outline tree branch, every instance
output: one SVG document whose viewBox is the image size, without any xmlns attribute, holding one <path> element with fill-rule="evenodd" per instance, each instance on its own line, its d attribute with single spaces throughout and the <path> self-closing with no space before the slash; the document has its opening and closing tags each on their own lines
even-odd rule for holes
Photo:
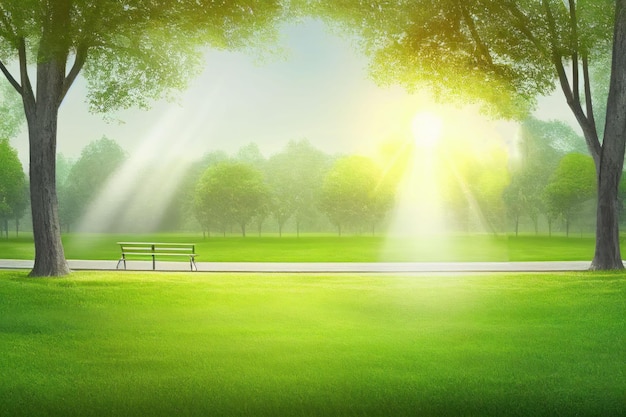
<svg viewBox="0 0 626 417">
<path fill-rule="evenodd" d="M 580 101 L 579 73 L 578 50 L 578 32 L 577 28 L 576 5 L 574 0 L 569 0 L 569 5 L 571 32 L 570 47 L 572 50 L 571 61 L 572 59 L 572 80 L 574 99 Z"/>
<path fill-rule="evenodd" d="M 593 107 L 593 101 L 591 89 L 591 82 L 589 70 L 588 55 L 583 52 L 582 59 L 583 75 L 584 91 L 586 108 L 587 118 L 589 122 L 592 126 L 594 132 L 596 132 L 595 142 L 597 142 L 598 147 L 597 151 L 599 152 L 599 148 L 600 144 L 599 139 L 597 135 L 597 125 L 595 119 Z"/>
<path fill-rule="evenodd" d="M 6 35 L 6 39 L 10 39 L 11 41 L 15 42 L 15 36 L 16 30 L 12 27 L 10 22 L 7 18 L 6 12 L 0 7 L 0 20 L 4 26 L 5 31 Z"/>
<path fill-rule="evenodd" d="M 514 27 L 522 33 L 541 53 L 545 58 L 551 59 L 551 53 L 534 35 L 528 28 L 530 25 L 528 21 L 528 17 L 520 11 L 515 2 L 507 1 L 506 4 L 506 9 L 513 15 L 514 19 L 513 23 Z"/>
<path fill-rule="evenodd" d="M 77 48 L 73 66 L 65 78 L 63 84 L 63 89 L 59 101 L 61 102 L 64 98 L 80 72 L 82 69 L 86 61 L 88 52 L 88 48 L 83 44 L 81 44 Z"/>
<path fill-rule="evenodd" d="M 555 20 L 547 0 L 542 0 L 542 4 L 545 9 L 550 38 L 550 42 L 552 51 L 552 60 L 558 75 L 560 84 L 568 105 L 576 118 L 582 130 L 589 150 L 597 167 L 601 156 L 601 146 L 599 142 L 596 127 L 590 120 L 583 110 L 580 101 L 576 99 L 568 80 L 559 50 L 557 41 Z"/>
<path fill-rule="evenodd" d="M 474 21 L 472 17 L 467 9 L 464 5 L 462 0 L 458 3 L 464 20 L 470 32 L 472 38 L 476 45 L 477 49 L 482 57 L 486 60 L 489 66 L 493 66 L 493 60 L 491 56 L 490 52 L 488 48 L 482 40 L 479 34 Z"/>
<path fill-rule="evenodd" d="M 24 38 L 20 38 L 18 42 L 18 48 L 20 72 L 22 96 L 27 117 L 30 117 L 34 111 L 36 105 L 36 101 L 30 80 L 28 73 L 27 64 L 26 46 Z"/>
<path fill-rule="evenodd" d="M 5 76 L 9 82 L 20 95 L 22 95 L 22 87 L 19 83 L 13 76 L 2 61 L 0 59 L 0 70 Z"/>
</svg>

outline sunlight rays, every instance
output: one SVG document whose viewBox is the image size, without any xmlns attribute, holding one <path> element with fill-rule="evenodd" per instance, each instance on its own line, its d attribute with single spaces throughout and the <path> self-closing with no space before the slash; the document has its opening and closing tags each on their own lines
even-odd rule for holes
<svg viewBox="0 0 626 417">
<path fill-rule="evenodd" d="M 192 120 L 181 128 L 181 120 L 189 120 L 189 110 L 172 106 L 165 112 L 160 120 L 147 134 L 118 171 L 112 174 L 103 190 L 94 200 L 81 220 L 78 230 L 87 232 L 116 231 L 148 232 L 156 230 L 160 226 L 172 200 L 179 190 L 182 181 L 190 165 L 198 156 L 193 145 L 197 135 L 206 134 L 207 115 L 211 99 L 207 99 L 204 106 L 194 109 Z"/>
<path fill-rule="evenodd" d="M 509 137 L 515 137 L 515 130 L 486 119 L 471 108 L 458 109 L 433 106 L 432 110 L 419 110 L 411 121 L 410 129 L 414 140 L 406 133 L 405 144 L 398 149 L 398 154 L 390 161 L 396 161 L 402 158 L 407 161 L 402 178 L 397 189 L 396 204 L 392 212 L 387 232 L 388 243 L 383 251 L 388 256 L 393 256 L 389 249 L 397 246 L 400 240 L 402 245 L 415 253 L 417 258 L 425 252 L 432 254 L 443 253 L 449 250 L 447 241 L 453 234 L 466 233 L 479 234 L 490 233 L 498 219 L 488 219 L 481 206 L 490 195 L 491 190 L 504 186 L 507 182 L 506 168 L 511 145 Z M 476 194 L 484 183 L 492 189 L 480 196 Z M 394 167 L 386 167 L 384 171 L 391 171 Z"/>
</svg>

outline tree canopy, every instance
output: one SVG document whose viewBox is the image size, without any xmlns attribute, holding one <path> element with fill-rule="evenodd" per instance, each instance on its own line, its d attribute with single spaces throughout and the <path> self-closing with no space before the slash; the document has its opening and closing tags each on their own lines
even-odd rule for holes
<svg viewBox="0 0 626 417">
<path fill-rule="evenodd" d="M 614 2 L 610 0 L 577 1 L 549 0 L 499 1 L 487 0 L 399 1 L 395 2 L 379 1 L 343 0 L 336 1 L 310 0 L 311 11 L 341 25 L 343 29 L 358 36 L 361 47 L 371 58 L 371 68 L 374 78 L 384 84 L 401 83 L 410 89 L 427 87 L 442 99 L 484 104 L 490 113 L 506 117 L 526 116 L 535 105 L 537 96 L 554 90 L 557 80 L 555 72 L 565 71 L 564 60 L 570 60 L 588 69 L 589 60 L 609 54 L 611 48 Z M 580 99 L 577 83 L 571 93 Z"/>
</svg>

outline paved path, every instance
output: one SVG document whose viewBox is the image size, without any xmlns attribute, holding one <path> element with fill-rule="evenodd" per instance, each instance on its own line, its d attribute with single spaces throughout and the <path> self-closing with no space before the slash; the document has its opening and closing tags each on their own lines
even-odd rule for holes
<svg viewBox="0 0 626 417">
<path fill-rule="evenodd" d="M 197 264 L 199 272 L 261 272 L 268 273 L 272 272 L 311 273 L 445 273 L 468 272 L 530 272 L 583 271 L 589 269 L 590 261 L 568 261 L 566 262 L 412 262 L 391 263 L 387 262 L 375 263 L 320 263 L 232 262 L 201 262 Z M 74 270 L 116 270 L 117 261 L 95 260 L 68 260 L 70 268 Z M 0 260 L 0 269 L 31 269 L 33 264 L 32 260 Z M 189 271 L 189 264 L 185 262 L 157 262 L 157 271 Z M 152 261 L 127 261 L 128 270 L 137 270 L 148 271 L 152 269 Z"/>
</svg>

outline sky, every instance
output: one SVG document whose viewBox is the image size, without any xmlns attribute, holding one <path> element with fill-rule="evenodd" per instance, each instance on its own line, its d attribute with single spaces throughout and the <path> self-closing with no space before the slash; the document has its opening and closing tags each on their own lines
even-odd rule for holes
<svg viewBox="0 0 626 417">
<path fill-rule="evenodd" d="M 255 142 L 266 157 L 281 150 L 289 140 L 308 139 L 313 145 L 330 154 L 345 153 L 373 154 L 383 140 L 411 134 L 411 122 L 416 113 L 436 107 L 426 93 L 409 94 L 399 86 L 384 88 L 377 86 L 367 73 L 368 61 L 348 40 L 333 34 L 319 21 L 307 21 L 303 23 L 285 25 L 281 31 L 281 45 L 285 50 L 285 55 L 259 60 L 254 56 L 241 53 L 207 51 L 205 69 L 190 85 L 186 91 L 175 93 L 176 103 L 158 101 L 149 111 L 129 110 L 113 115 L 120 121 L 106 121 L 102 115 L 90 114 L 85 103 L 85 81 L 79 78 L 61 106 L 58 131 L 58 152 L 69 158 L 76 159 L 87 144 L 104 136 L 116 141 L 131 155 L 138 152 L 156 158 L 171 156 L 197 158 L 210 151 L 223 150 L 232 154 L 245 145 Z M 545 119 L 571 117 L 559 96 L 542 100 L 539 111 Z M 510 123 L 481 120 L 479 134 L 497 134 L 507 138 L 515 135 L 515 127 Z M 28 144 L 26 128 L 12 143 L 24 164 L 28 159 Z M 462 117 L 468 122 L 479 117 L 474 109 L 448 112 L 448 123 Z"/>
</svg>

